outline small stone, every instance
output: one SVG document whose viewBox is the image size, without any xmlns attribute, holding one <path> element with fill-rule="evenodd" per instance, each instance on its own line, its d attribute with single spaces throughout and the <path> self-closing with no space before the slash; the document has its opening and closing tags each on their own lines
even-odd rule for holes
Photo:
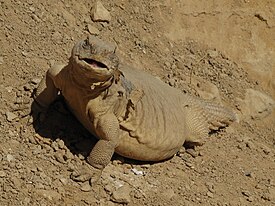
<svg viewBox="0 0 275 206">
<path fill-rule="evenodd" d="M 52 67 L 56 64 L 56 61 L 53 59 L 49 60 L 49 64 L 51 68 Z"/>
<path fill-rule="evenodd" d="M 6 111 L 6 115 L 7 121 L 11 122 L 18 117 L 17 115 L 13 113 L 8 111 L 7 113 Z"/>
<path fill-rule="evenodd" d="M 25 205 L 30 205 L 31 201 L 31 198 L 27 197 L 26 198 L 25 197 L 23 201 Z"/>
<path fill-rule="evenodd" d="M 55 151 L 54 157 L 55 155 L 55 159 L 59 162 L 65 164 L 63 163 L 67 163 L 66 162 L 64 158 L 65 152 L 64 150 L 60 150 L 56 152 Z"/>
<path fill-rule="evenodd" d="M 32 6 L 30 6 L 29 9 L 31 12 L 35 12 L 35 8 Z"/>
<path fill-rule="evenodd" d="M 11 93 L 13 89 L 13 87 L 9 86 L 5 88 L 9 94 L 10 93 Z"/>
<path fill-rule="evenodd" d="M 140 166 L 142 167 L 140 168 L 148 169 L 152 166 L 149 164 L 145 164 Z"/>
<path fill-rule="evenodd" d="M 219 54 L 218 51 L 214 50 L 208 50 L 208 55 L 212 58 L 214 58 L 218 57 Z"/>
<path fill-rule="evenodd" d="M 64 178 L 61 178 L 59 179 L 60 181 L 63 185 L 67 185 L 68 183 L 68 179 Z"/>
<path fill-rule="evenodd" d="M 144 175 L 144 172 L 136 169 L 134 168 L 130 170 L 136 175 Z"/>
<path fill-rule="evenodd" d="M 57 142 L 60 149 L 64 149 L 65 145 L 64 141 L 62 140 L 58 140 L 58 142 Z"/>
<path fill-rule="evenodd" d="M 208 191 L 206 195 L 211 198 L 215 197 L 214 196 L 212 192 Z"/>
<path fill-rule="evenodd" d="M 242 191 L 242 194 L 247 197 L 250 197 L 251 195 L 249 191 Z"/>
<path fill-rule="evenodd" d="M 210 182 L 206 182 L 205 184 L 206 186 L 209 191 L 209 192 L 214 193 L 215 193 L 214 186 L 214 184 Z"/>
<path fill-rule="evenodd" d="M 78 158 L 81 160 L 85 160 L 85 158 L 82 154 L 78 154 Z"/>
<path fill-rule="evenodd" d="M 9 154 L 7 156 L 7 161 L 10 162 L 14 160 L 15 159 L 13 155 Z"/>
<path fill-rule="evenodd" d="M 181 61 L 177 61 L 176 63 L 176 67 L 181 70 L 184 70 L 185 68 L 185 66 L 183 62 Z"/>
<path fill-rule="evenodd" d="M 53 143 L 52 141 L 51 147 L 56 151 L 60 150 L 59 149 L 58 143 L 55 141 Z"/>
<path fill-rule="evenodd" d="M 4 171 L 0 171 L 0 178 L 2 178 L 6 176 L 6 173 Z"/>
<path fill-rule="evenodd" d="M 39 22 L 41 21 L 39 17 L 37 15 L 33 14 L 31 14 L 31 17 L 34 21 Z"/>
<path fill-rule="evenodd" d="M 186 152 L 192 156 L 194 158 L 198 156 L 198 153 L 193 149 L 190 148 L 186 149 Z"/>
<path fill-rule="evenodd" d="M 267 155 L 271 153 L 271 149 L 264 145 L 262 147 L 264 153 Z"/>
<path fill-rule="evenodd" d="M 167 199 L 172 199 L 175 195 L 175 193 L 173 189 L 167 189 L 164 194 Z"/>
<path fill-rule="evenodd" d="M 247 171 L 243 174 L 246 174 L 244 175 L 251 178 L 255 178 L 255 173 L 248 171 Z"/>
<path fill-rule="evenodd" d="M 171 67 L 171 63 L 167 61 L 164 63 L 164 64 L 166 68 L 170 68 Z"/>
<path fill-rule="evenodd" d="M 24 91 L 31 91 L 32 89 L 30 85 L 29 84 L 25 84 L 27 85 L 24 85 L 23 89 L 24 87 Z"/>
<path fill-rule="evenodd" d="M 111 200 L 116 203 L 125 204 L 127 204 L 131 202 L 131 198 L 130 196 L 131 190 L 130 186 L 126 185 L 124 185 L 120 187 L 115 191 L 114 191 L 111 197 Z"/>
<path fill-rule="evenodd" d="M 9 179 L 12 181 L 14 189 L 19 188 L 17 189 L 21 188 L 21 179 L 20 179 L 15 176 L 14 176 Z"/>
<path fill-rule="evenodd" d="M 174 79 L 169 79 L 169 85 L 173 87 L 177 86 L 176 85 L 176 80 Z"/>
<path fill-rule="evenodd" d="M 25 57 L 29 56 L 27 55 L 29 54 L 25 51 L 22 51 L 21 54 Z"/>
<path fill-rule="evenodd" d="M 32 84 L 36 85 L 40 83 L 41 79 L 39 78 L 33 78 L 31 81 Z"/>
<path fill-rule="evenodd" d="M 4 59 L 1 55 L 0 57 L 0 64 L 1 66 L 4 62 Z"/>
<path fill-rule="evenodd" d="M 252 196 L 251 196 L 247 198 L 247 201 L 252 202 L 254 201 L 254 197 Z"/>
<path fill-rule="evenodd" d="M 91 17 L 93 21 L 108 22 L 112 21 L 111 20 L 111 16 L 109 12 L 103 5 L 101 2 L 102 1 L 96 1 L 94 5 L 91 10 Z"/>
<path fill-rule="evenodd" d="M 66 150 L 66 154 L 65 152 L 64 157 L 65 160 L 69 160 L 74 159 L 74 155 L 69 151 L 71 150 Z"/>
<path fill-rule="evenodd" d="M 104 188 L 105 191 L 110 194 L 113 193 L 114 189 L 114 188 L 111 184 L 107 184 Z"/>
<path fill-rule="evenodd" d="M 189 162 L 185 162 L 186 166 L 192 169 L 194 169 L 194 168 L 193 164 Z"/>
<path fill-rule="evenodd" d="M 95 35 L 99 35 L 100 31 L 95 27 L 90 24 L 89 25 L 88 23 L 87 28 L 90 34 Z"/>
<path fill-rule="evenodd" d="M 85 192 L 88 192 L 92 190 L 92 188 L 89 183 L 90 182 L 84 182 L 81 187 L 80 189 Z"/>
</svg>

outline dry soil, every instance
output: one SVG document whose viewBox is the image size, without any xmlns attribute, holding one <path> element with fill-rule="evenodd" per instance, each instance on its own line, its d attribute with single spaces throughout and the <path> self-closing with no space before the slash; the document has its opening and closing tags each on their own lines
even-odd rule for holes
<svg viewBox="0 0 275 206">
<path fill-rule="evenodd" d="M 117 0 L 112 1 L 102 0 L 102 4 L 110 12 L 111 18 L 110 22 L 94 22 L 91 18 L 91 9 L 94 4 L 93 0 L 66 1 L 12 0 L 0 0 L 0 174 L 0 205 L 116 205 L 120 204 L 137 205 L 213 205 L 218 206 L 275 205 L 275 116 L 274 111 L 275 85 L 275 0 L 250 1 L 246 0 L 214 0 L 210 1 L 190 0 L 131 1 Z M 116 155 L 106 168 L 98 184 L 92 187 L 87 183 L 78 183 L 69 178 L 73 171 L 82 166 L 86 166 L 85 158 L 96 141 L 77 121 L 68 111 L 61 98 L 50 107 L 44 125 L 34 126 L 30 117 L 31 93 L 47 69 L 54 64 L 67 62 L 72 47 L 77 40 L 85 38 L 90 33 L 97 33 L 102 38 L 116 43 L 122 61 L 161 78 L 164 82 L 185 92 L 218 102 L 228 106 L 238 113 L 240 121 L 225 129 L 206 138 L 203 146 L 193 149 L 183 148 L 179 153 L 169 160 L 157 163 L 148 163 L 133 161 Z"/>
</svg>

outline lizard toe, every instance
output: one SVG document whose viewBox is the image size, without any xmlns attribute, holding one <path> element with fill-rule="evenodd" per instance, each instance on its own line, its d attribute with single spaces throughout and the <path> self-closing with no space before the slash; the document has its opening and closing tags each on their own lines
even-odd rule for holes
<svg viewBox="0 0 275 206">
<path fill-rule="evenodd" d="M 71 174 L 71 179 L 77 182 L 84 182 L 89 181 L 90 185 L 93 185 L 100 179 L 102 170 L 97 169 L 92 167 L 88 169 L 87 169 L 83 167 L 83 168 L 78 169 L 74 170 Z"/>
</svg>

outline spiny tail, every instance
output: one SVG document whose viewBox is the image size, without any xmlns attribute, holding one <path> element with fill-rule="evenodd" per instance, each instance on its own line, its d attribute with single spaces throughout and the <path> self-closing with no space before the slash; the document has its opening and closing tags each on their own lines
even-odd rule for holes
<svg viewBox="0 0 275 206">
<path fill-rule="evenodd" d="M 186 95 L 186 102 L 184 106 L 185 108 L 187 133 L 186 134 L 186 141 L 194 145 L 200 145 L 204 139 L 211 130 L 219 130 L 220 128 L 228 126 L 231 122 L 238 121 L 236 114 L 231 110 L 225 107 L 212 102 L 208 102 L 208 101 Z"/>
<path fill-rule="evenodd" d="M 208 126 L 210 130 L 217 130 L 220 128 L 225 127 L 232 123 L 233 122 L 237 121 L 238 123 L 238 118 L 236 114 L 231 110 L 223 106 L 219 105 L 218 104 L 206 101 L 201 101 L 200 104 L 202 108 L 203 112 L 203 114 L 208 123 Z"/>
</svg>

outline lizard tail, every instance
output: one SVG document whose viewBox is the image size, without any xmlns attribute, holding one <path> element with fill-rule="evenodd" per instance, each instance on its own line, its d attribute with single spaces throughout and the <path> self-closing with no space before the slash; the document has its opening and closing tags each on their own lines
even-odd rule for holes
<svg viewBox="0 0 275 206">
<path fill-rule="evenodd" d="M 207 136 L 210 131 L 214 131 L 227 126 L 233 122 L 239 121 L 237 115 L 231 110 L 223 106 L 211 102 L 200 100 L 194 98 L 190 98 L 188 104 L 185 105 L 186 111 L 186 127 L 187 125 L 186 141 L 194 145 L 201 145 L 203 138 Z"/>
<path fill-rule="evenodd" d="M 231 110 L 223 106 L 211 102 L 203 101 L 201 106 L 202 106 L 204 112 L 203 113 L 204 116 L 208 123 L 208 128 L 211 130 L 217 130 L 220 128 L 225 127 L 236 121 L 237 122 L 239 121 L 237 115 Z"/>
</svg>

